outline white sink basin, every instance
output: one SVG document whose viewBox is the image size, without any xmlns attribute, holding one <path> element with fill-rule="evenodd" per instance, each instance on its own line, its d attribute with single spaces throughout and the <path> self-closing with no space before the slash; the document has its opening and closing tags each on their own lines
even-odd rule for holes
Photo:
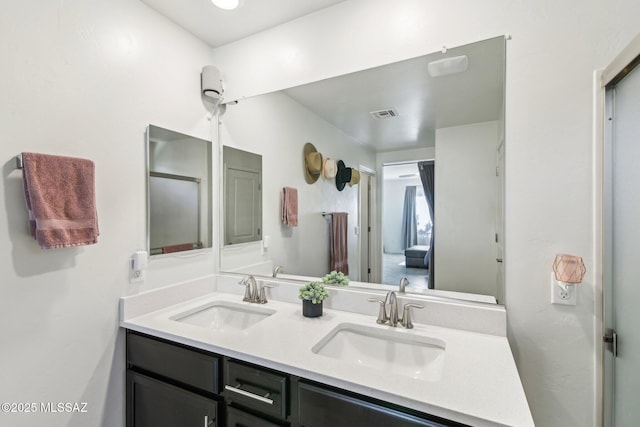
<svg viewBox="0 0 640 427">
<path fill-rule="evenodd" d="M 248 328 L 275 313 L 275 310 L 269 309 L 261 306 L 229 302 L 227 301 L 216 301 L 199 307 L 173 316 L 170 319 L 175 321 L 212 329 L 221 332 L 237 332 Z"/>
<path fill-rule="evenodd" d="M 345 362 L 383 370 L 392 375 L 400 375 L 427 381 L 435 381 L 441 378 L 446 346 L 444 341 L 436 338 L 409 333 L 404 330 L 380 328 L 348 323 L 341 323 L 311 349 L 314 353 L 340 360 Z"/>
</svg>

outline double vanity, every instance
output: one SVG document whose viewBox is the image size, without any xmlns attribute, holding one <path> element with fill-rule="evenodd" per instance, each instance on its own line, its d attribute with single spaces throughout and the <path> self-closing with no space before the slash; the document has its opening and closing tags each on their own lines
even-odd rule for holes
<svg viewBox="0 0 640 427">
<path fill-rule="evenodd" d="M 241 276 L 217 275 L 121 299 L 121 324 L 127 335 L 127 426 L 161 425 L 208 426 L 436 426 L 461 425 L 484 426 L 532 426 L 533 422 L 506 337 L 506 314 L 502 306 L 440 299 L 397 293 L 397 303 L 400 313 L 406 304 L 421 304 L 423 309 L 413 311 L 413 328 L 376 323 L 379 305 L 376 299 L 384 298 L 384 293 L 349 287 L 331 289 L 322 318 L 304 318 L 297 295 L 298 283 L 274 279 L 260 279 L 258 285 L 275 286 L 264 292 L 269 302 L 262 304 L 243 301 L 243 289 L 238 284 Z"/>
</svg>

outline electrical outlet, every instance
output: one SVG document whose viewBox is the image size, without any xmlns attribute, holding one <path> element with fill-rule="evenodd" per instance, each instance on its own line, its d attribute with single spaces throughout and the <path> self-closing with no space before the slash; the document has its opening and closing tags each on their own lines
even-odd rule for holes
<svg viewBox="0 0 640 427">
<path fill-rule="evenodd" d="M 144 282 L 146 277 L 145 271 L 143 270 L 137 270 L 137 271 L 130 267 L 129 271 L 130 275 L 129 280 L 131 284 L 136 283 Z"/>
<path fill-rule="evenodd" d="M 129 280 L 130 284 L 144 282 L 146 277 L 145 273 L 147 260 L 146 253 L 140 253 L 135 253 L 129 262 Z"/>
<path fill-rule="evenodd" d="M 577 295 L 578 291 L 576 285 L 568 285 L 565 290 L 556 279 L 552 271 L 550 280 L 551 292 L 551 304 L 570 305 L 577 305 Z"/>
<path fill-rule="evenodd" d="M 148 252 L 144 251 L 136 251 L 130 259 L 129 274 L 130 283 L 135 283 L 144 282 L 145 278 L 145 271 L 148 265 Z"/>
</svg>

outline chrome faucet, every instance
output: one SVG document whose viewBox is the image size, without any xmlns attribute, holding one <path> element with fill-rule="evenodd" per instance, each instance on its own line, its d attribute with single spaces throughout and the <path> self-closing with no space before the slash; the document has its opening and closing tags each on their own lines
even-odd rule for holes
<svg viewBox="0 0 640 427">
<path fill-rule="evenodd" d="M 243 301 L 248 302 L 257 302 L 259 297 L 257 289 L 256 279 L 250 274 L 242 279 L 238 284 L 245 287 L 245 292 L 244 296 Z"/>
<path fill-rule="evenodd" d="M 410 282 L 409 282 L 408 278 L 404 277 L 402 277 L 400 281 L 399 288 L 399 292 L 401 293 L 405 293 L 405 289 L 407 285 L 409 285 Z"/>
<path fill-rule="evenodd" d="M 397 327 L 399 322 L 404 327 L 408 329 L 414 328 L 411 318 L 411 308 L 416 308 L 420 309 L 425 307 L 422 305 L 409 303 L 404 306 L 402 317 L 399 314 L 399 305 L 395 291 L 389 291 L 384 300 L 376 298 L 369 298 L 368 301 L 373 302 L 378 302 L 380 306 L 379 314 L 376 322 L 379 324 L 388 324 L 393 327 Z M 389 315 L 386 310 L 387 304 L 389 307 Z"/>
<path fill-rule="evenodd" d="M 277 277 L 277 274 L 280 272 L 284 272 L 284 267 L 280 265 L 273 270 L 272 278 L 273 277 Z"/>
<path fill-rule="evenodd" d="M 245 293 L 242 301 L 261 304 L 265 304 L 268 302 L 266 294 L 266 289 L 275 287 L 276 286 L 262 283 L 258 288 L 255 278 L 251 275 L 250 275 L 243 278 L 238 284 L 245 287 Z"/>
</svg>

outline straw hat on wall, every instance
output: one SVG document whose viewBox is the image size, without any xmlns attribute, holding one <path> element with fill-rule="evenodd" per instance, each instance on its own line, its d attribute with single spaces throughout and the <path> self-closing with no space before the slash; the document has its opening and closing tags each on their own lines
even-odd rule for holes
<svg viewBox="0 0 640 427">
<path fill-rule="evenodd" d="M 323 159 L 322 154 L 317 151 L 314 145 L 310 143 L 306 143 L 303 150 L 304 156 L 304 168 L 305 180 L 308 184 L 312 184 L 316 182 L 320 176 L 323 170 Z"/>
<path fill-rule="evenodd" d="M 359 184 L 360 180 L 360 174 L 359 170 L 355 169 L 352 169 L 351 181 L 350 179 L 349 184 L 350 187 L 355 185 Z"/>
</svg>

